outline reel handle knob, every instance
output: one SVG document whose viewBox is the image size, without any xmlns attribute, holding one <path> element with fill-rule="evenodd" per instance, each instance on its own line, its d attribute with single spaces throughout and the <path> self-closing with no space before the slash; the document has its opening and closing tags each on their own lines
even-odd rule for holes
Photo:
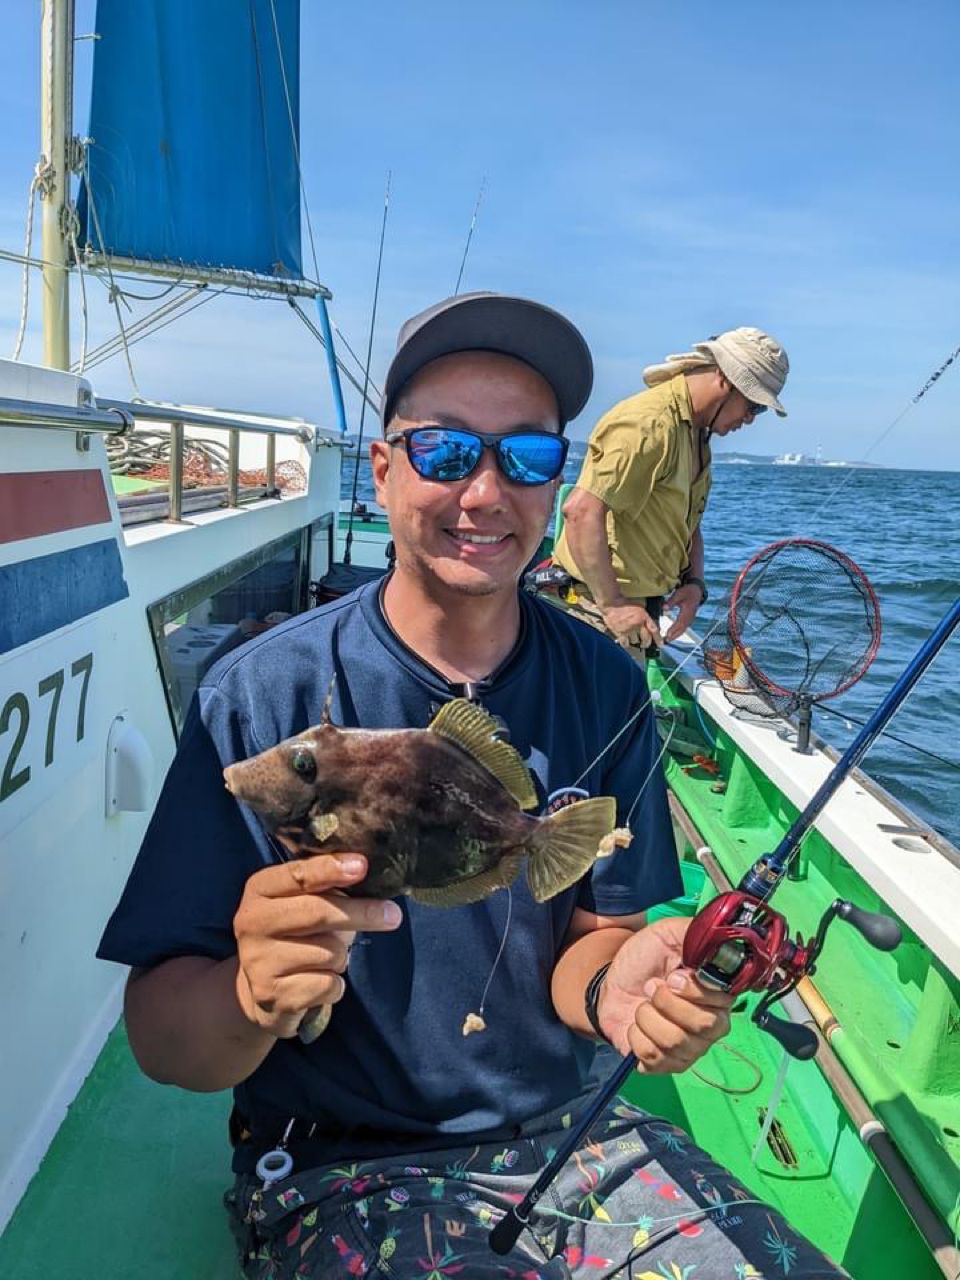
<svg viewBox="0 0 960 1280">
<path fill-rule="evenodd" d="M 758 1025 L 772 1035 L 792 1057 L 802 1060 L 809 1060 L 817 1054 L 818 1040 L 815 1032 L 809 1026 L 780 1019 L 766 1011 L 761 1011 L 753 1018 Z"/>
<path fill-rule="evenodd" d="M 837 908 L 837 915 L 854 926 L 873 947 L 882 951 L 892 951 L 902 942 L 902 931 L 897 921 L 884 914 L 864 911 L 850 902 L 842 901 Z"/>
</svg>

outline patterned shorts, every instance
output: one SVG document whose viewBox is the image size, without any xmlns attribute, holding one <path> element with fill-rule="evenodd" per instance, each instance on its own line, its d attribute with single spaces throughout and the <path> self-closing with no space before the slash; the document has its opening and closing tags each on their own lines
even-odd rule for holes
<svg viewBox="0 0 960 1280">
<path fill-rule="evenodd" d="M 781 1215 L 757 1199 L 674 1125 L 618 1100 L 597 1120 L 589 1136 L 539 1202 L 511 1254 L 502 1258 L 490 1251 L 488 1230 L 512 1204 L 517 1204 L 564 1137 L 570 1116 L 559 1117 L 555 1127 L 506 1145 L 484 1144 L 411 1155 L 404 1161 L 380 1159 L 297 1171 L 264 1191 L 258 1178 L 241 1176 L 226 1197 L 247 1280 L 325 1280 L 346 1277 L 392 1277 L 399 1280 L 493 1277 L 533 1280 L 572 1277 L 582 1280 L 730 1280 L 837 1277 L 847 1274 L 790 1228 Z"/>
</svg>

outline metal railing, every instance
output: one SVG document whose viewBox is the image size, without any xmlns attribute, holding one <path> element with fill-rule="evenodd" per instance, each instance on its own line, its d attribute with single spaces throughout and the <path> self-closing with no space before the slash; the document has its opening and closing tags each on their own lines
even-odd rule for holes
<svg viewBox="0 0 960 1280">
<path fill-rule="evenodd" d="M 127 401 L 98 398 L 98 405 L 109 409 L 123 412 L 138 420 L 204 426 L 216 429 L 267 435 L 295 437 L 306 445 L 314 442 L 316 434 L 313 428 L 305 422 L 286 425 L 276 419 L 262 418 L 252 415 L 192 410 L 179 406 L 153 402 Z"/>
<path fill-rule="evenodd" d="M 96 408 L 76 407 L 5 398 L 0 398 L 0 425 L 74 431 L 77 435 L 79 448 L 85 447 L 81 442 L 93 431 L 114 436 L 129 436 L 135 433 L 137 421 L 167 424 L 170 430 L 169 479 L 165 514 L 158 510 L 158 498 L 146 495 L 120 500 L 121 507 L 139 511 L 139 519 L 165 518 L 171 522 L 181 522 L 184 508 L 184 470 L 185 426 L 198 426 L 228 432 L 228 448 L 226 486 L 218 485 L 203 492 L 203 506 L 240 507 L 240 438 L 244 433 L 266 437 L 265 484 L 256 488 L 256 497 L 276 496 L 276 437 L 290 437 L 307 446 L 317 446 L 320 438 L 314 428 L 305 422 L 285 422 L 256 416 L 196 410 L 160 403 L 99 399 Z M 195 510 L 199 504 L 194 499 L 189 505 Z"/>
<path fill-rule="evenodd" d="M 82 434 L 98 432 L 110 435 L 123 435 L 132 431 L 134 426 L 133 415 L 125 405 L 107 402 L 107 406 L 104 410 L 55 404 L 0 397 L 0 425 L 57 430 L 66 430 Z"/>
<path fill-rule="evenodd" d="M 266 436 L 265 486 L 257 488 L 256 496 L 276 496 L 276 438 L 280 436 L 291 437 L 306 445 L 316 444 L 318 434 L 306 423 L 287 424 L 271 419 L 220 412 L 193 410 L 167 404 L 136 401 L 132 402 L 100 399 L 99 404 L 120 412 L 129 413 L 137 420 L 170 424 L 170 454 L 167 520 L 174 523 L 182 522 L 184 507 L 184 450 L 186 441 L 185 426 L 200 426 L 228 432 L 228 454 L 225 498 L 220 485 L 206 495 L 211 501 L 205 505 L 240 507 L 240 435 L 247 434 Z"/>
</svg>

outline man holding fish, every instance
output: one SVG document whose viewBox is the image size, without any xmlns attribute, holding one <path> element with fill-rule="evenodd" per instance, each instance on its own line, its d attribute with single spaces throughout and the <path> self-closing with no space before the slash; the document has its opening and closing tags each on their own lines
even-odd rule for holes
<svg viewBox="0 0 960 1280">
<path fill-rule="evenodd" d="M 636 1054 L 645 1073 L 684 1071 L 729 1029 L 729 1000 L 681 967 L 683 919 L 645 925 L 645 910 L 681 891 L 653 720 L 642 670 L 608 638 L 517 588 L 547 524 L 566 453 L 565 425 L 584 407 L 593 379 L 589 350 L 576 328 L 553 310 L 523 299 L 478 293 L 445 300 L 406 322 L 384 386 L 383 437 L 370 447 L 374 478 L 396 547 L 396 566 L 382 582 L 282 624 L 219 661 L 200 687 L 137 862 L 99 953 L 133 966 L 125 1004 L 131 1046 L 151 1077 L 194 1090 L 234 1089 L 234 1187 L 227 1198 L 249 1278 L 361 1275 L 581 1276 L 634 1259 L 641 1270 L 700 1267 L 710 1277 L 759 1272 L 772 1229 L 791 1251 L 793 1277 L 842 1274 L 671 1125 L 623 1102 L 609 1109 L 506 1260 L 488 1251 L 488 1228 L 520 1197 L 614 1058 L 598 1041 Z"/>
</svg>

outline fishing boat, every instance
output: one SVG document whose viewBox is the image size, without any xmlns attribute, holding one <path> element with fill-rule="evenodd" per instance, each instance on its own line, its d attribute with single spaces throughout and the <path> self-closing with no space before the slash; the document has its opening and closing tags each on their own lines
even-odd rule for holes
<svg viewBox="0 0 960 1280">
<path fill-rule="evenodd" d="M 193 1095 L 149 1082 L 131 1059 L 120 1015 L 125 971 L 94 959 L 97 941 L 135 857 L 193 691 L 212 661 L 253 634 L 386 570 L 389 531 L 381 511 L 340 510 L 342 457 L 350 440 L 324 286 L 303 276 L 299 247 L 296 7 L 292 0 L 255 0 L 249 5 L 100 4 L 90 140 L 74 144 L 69 95 L 72 22 L 68 0 L 45 0 L 42 9 L 44 132 L 41 271 L 45 317 L 44 366 L 0 361 L 0 959 L 3 971 L 0 1115 L 0 1273 L 5 1280 L 235 1277 L 238 1267 L 220 1203 L 227 1172 L 227 1094 Z M 821 811 L 777 903 L 794 928 L 809 936 L 838 896 L 899 920 L 903 942 L 883 953 L 850 928 L 832 931 L 818 966 L 780 1006 L 782 1018 L 816 1035 L 816 1057 L 796 1062 L 748 1016 L 757 996 L 748 996 L 729 1037 L 682 1077 L 631 1079 L 625 1090 L 634 1101 L 677 1122 L 859 1280 L 960 1274 L 960 1184 L 960 851 L 857 769 Z M 338 419 L 327 425 L 262 413 L 114 398 L 70 364 L 67 279 L 84 269 L 120 283 L 134 272 L 190 289 L 226 287 L 316 304 Z M 838 754 L 815 736 L 801 753 L 793 720 L 744 715 L 696 660 L 696 636 L 681 657 L 666 649 L 647 669 L 659 716 L 668 726 L 663 756 L 686 894 L 656 911 L 691 914 L 727 889 L 782 838 L 834 769 Z M 199 130 L 182 49 L 195 44 L 207 79 L 247 95 L 210 108 L 258 123 L 242 147 L 240 187 L 267 195 L 239 244 L 205 243 L 206 220 L 162 204 L 145 134 L 158 75 L 170 73 L 192 137 Z M 178 56 L 162 66 L 160 37 L 145 50 L 134 29 L 168 11 L 180 25 Z M 777 1276 L 790 1273 L 789 1246 L 771 1241 Z M 189 20 L 216 24 L 216 40 L 181 25 Z M 248 85 L 223 67 L 252 69 Z M 70 170 L 84 176 L 75 202 Z"/>
</svg>

